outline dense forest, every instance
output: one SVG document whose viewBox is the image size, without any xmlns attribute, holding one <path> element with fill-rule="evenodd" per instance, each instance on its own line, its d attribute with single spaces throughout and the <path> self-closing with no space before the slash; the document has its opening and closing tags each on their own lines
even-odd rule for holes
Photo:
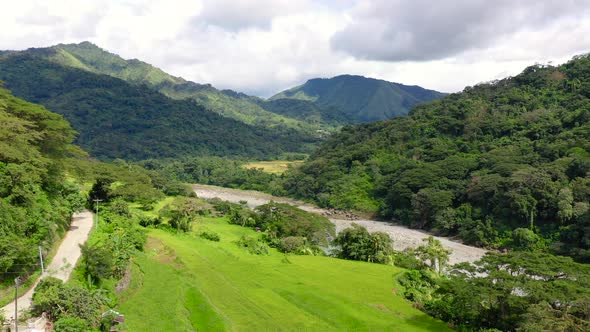
<svg viewBox="0 0 590 332">
<path fill-rule="evenodd" d="M 280 129 L 294 130 L 305 136 L 316 136 L 314 131 L 319 125 L 309 122 L 301 121 L 265 110 L 263 99 L 230 90 L 220 90 L 208 84 L 200 84 L 173 76 L 152 65 L 136 59 L 126 60 L 115 54 L 108 52 L 89 42 L 84 42 L 77 44 L 61 44 L 47 48 L 30 49 L 18 53 L 31 54 L 66 67 L 76 68 L 98 74 L 102 74 L 121 79 L 133 85 L 140 86 L 147 86 L 160 92 L 170 98 L 179 100 L 192 99 L 209 110 L 234 120 L 258 127 Z"/>
<path fill-rule="evenodd" d="M 64 116 L 80 134 L 76 142 L 93 156 L 103 159 L 123 158 L 129 160 L 137 160 L 149 158 L 177 157 L 193 155 L 242 156 L 261 159 L 279 156 L 285 152 L 307 152 L 318 140 L 293 129 L 254 127 L 216 114 L 188 100 L 173 100 L 148 87 L 132 85 L 120 79 L 50 62 L 31 54 L 7 53 L 0 57 L 0 77 L 14 94 L 27 100 L 38 103 Z"/>
<path fill-rule="evenodd" d="M 6 89 L 0 87 L 0 283 L 35 270 L 38 259 L 38 245 L 47 250 L 68 229 L 72 213 L 84 205 L 84 200 L 80 194 L 78 187 L 66 181 L 62 170 L 64 161 L 70 155 L 79 155 L 84 153 L 70 143 L 74 138 L 75 132 L 61 116 L 50 112 L 41 106 L 29 103 L 15 97 Z"/>
<path fill-rule="evenodd" d="M 560 66 L 536 65 L 529 67 L 517 76 L 475 86 L 437 101 L 417 106 L 408 116 L 364 125 L 348 126 L 321 146 L 301 168 L 287 173 L 284 178 L 284 188 L 293 196 L 314 200 L 322 206 L 369 211 L 414 227 L 432 230 L 444 235 L 458 235 L 468 243 L 489 247 L 549 248 L 558 253 L 571 255 L 581 261 L 590 262 L 590 56 L 584 54 Z"/>
</svg>

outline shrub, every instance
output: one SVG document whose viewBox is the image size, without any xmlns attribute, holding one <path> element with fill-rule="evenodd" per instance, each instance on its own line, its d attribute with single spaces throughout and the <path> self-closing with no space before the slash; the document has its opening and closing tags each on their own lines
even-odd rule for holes
<svg viewBox="0 0 590 332">
<path fill-rule="evenodd" d="M 279 240 L 278 248 L 281 252 L 288 253 L 292 253 L 297 251 L 301 248 L 306 245 L 306 239 L 303 237 L 291 236 L 283 238 Z"/>
<path fill-rule="evenodd" d="M 87 331 L 89 330 L 89 326 L 88 322 L 80 318 L 74 317 L 70 317 L 66 316 L 61 318 L 55 322 L 53 331 L 58 332 L 74 332 Z"/>
<path fill-rule="evenodd" d="M 218 233 L 210 231 L 204 231 L 200 233 L 200 237 L 211 241 L 219 242 L 220 240 L 220 236 Z"/>
<path fill-rule="evenodd" d="M 145 216 L 141 216 L 139 219 L 139 225 L 143 227 L 157 227 L 162 224 L 162 219 L 159 217 L 153 217 Z"/>
<path fill-rule="evenodd" d="M 237 244 L 241 247 L 247 249 L 251 254 L 260 255 L 268 255 L 270 250 L 269 246 L 265 243 L 254 237 L 243 235 L 240 239 Z"/>
<path fill-rule="evenodd" d="M 275 233 L 277 238 L 290 237 L 290 236 L 299 237 L 305 237 L 312 245 L 328 245 L 328 238 L 333 238 L 335 234 L 335 226 L 325 217 L 314 213 L 310 213 L 288 204 L 270 202 L 270 203 L 257 207 L 255 216 L 256 226 L 268 231 Z"/>
<path fill-rule="evenodd" d="M 403 268 L 411 270 L 420 270 L 426 268 L 426 265 L 420 260 L 416 257 L 414 251 L 411 249 L 407 249 L 402 252 L 395 252 L 393 256 L 393 261 L 394 265 Z"/>
<path fill-rule="evenodd" d="M 85 288 L 63 284 L 60 280 L 52 277 L 48 277 L 41 280 L 35 289 L 32 300 L 33 304 L 31 311 L 32 315 L 39 315 L 43 312 L 46 312 L 52 320 L 56 321 L 62 318 L 71 317 L 78 318 L 91 324 L 98 318 L 103 303 L 100 299 Z M 64 328 L 68 326 L 68 323 L 77 324 L 74 320 L 67 320 L 63 322 Z M 83 332 L 88 329 L 82 329 Z"/>
</svg>

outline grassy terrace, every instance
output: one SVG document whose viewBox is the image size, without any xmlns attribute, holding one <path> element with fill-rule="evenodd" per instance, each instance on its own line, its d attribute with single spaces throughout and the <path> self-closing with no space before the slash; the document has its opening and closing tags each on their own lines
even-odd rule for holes
<svg viewBox="0 0 590 332">
<path fill-rule="evenodd" d="M 265 172 L 275 174 L 281 174 L 288 170 L 289 166 L 294 166 L 301 165 L 304 161 L 293 161 L 278 160 L 274 161 L 261 161 L 251 162 L 243 165 L 244 168 L 250 169 L 254 168 L 255 169 L 261 169 Z"/>
<path fill-rule="evenodd" d="M 325 257 L 303 256 L 286 256 L 274 250 L 267 256 L 255 256 L 240 248 L 234 243 L 244 234 L 255 235 L 253 230 L 229 224 L 222 218 L 203 218 L 189 235 L 176 235 L 160 230 L 151 230 L 146 253 L 135 260 L 130 287 L 121 294 L 120 309 L 126 316 L 126 325 L 129 331 L 189 331 L 194 330 L 269 331 L 286 330 L 309 331 L 447 331 L 445 324 L 430 317 L 414 308 L 399 295 L 394 277 L 403 270 L 390 266 L 341 260 Z M 218 232 L 221 242 L 212 242 L 196 236 L 203 230 Z"/>
</svg>

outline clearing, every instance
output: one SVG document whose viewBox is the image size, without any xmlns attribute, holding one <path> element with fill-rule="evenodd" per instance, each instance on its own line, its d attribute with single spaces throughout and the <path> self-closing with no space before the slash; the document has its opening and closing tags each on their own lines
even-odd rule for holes
<svg viewBox="0 0 590 332">
<path fill-rule="evenodd" d="M 299 165 L 303 163 L 303 161 L 290 161 L 279 160 L 275 161 L 262 161 L 250 162 L 243 165 L 244 168 L 251 169 L 261 169 L 265 172 L 275 174 L 282 174 L 289 169 L 287 168 Z"/>
<path fill-rule="evenodd" d="M 394 277 L 404 269 L 384 265 L 315 256 L 287 256 L 272 249 L 268 256 L 254 256 L 234 243 L 243 235 L 258 236 L 254 230 L 228 224 L 225 218 L 203 218 L 194 225 L 193 233 L 177 235 L 161 230 L 151 230 L 145 254 L 138 257 L 134 263 L 130 287 L 121 294 L 119 310 L 125 314 L 127 328 L 131 331 L 193 331 L 197 330 L 216 331 L 380 331 L 449 331 L 445 324 L 419 311 L 403 298 Z M 196 235 L 205 230 L 216 232 L 222 237 L 220 243 L 203 239 Z"/>
</svg>

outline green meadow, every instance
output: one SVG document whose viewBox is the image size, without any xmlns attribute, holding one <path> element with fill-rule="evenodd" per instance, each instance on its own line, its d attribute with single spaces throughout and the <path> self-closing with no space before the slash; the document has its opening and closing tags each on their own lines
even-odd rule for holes
<svg viewBox="0 0 590 332">
<path fill-rule="evenodd" d="M 274 250 L 265 256 L 253 255 L 234 244 L 243 234 L 256 235 L 256 231 L 229 224 L 222 218 L 204 218 L 195 224 L 191 233 L 178 235 L 161 230 L 150 230 L 145 253 L 134 260 L 130 285 L 120 296 L 119 309 L 126 317 L 126 326 L 129 331 L 343 331 L 449 331 L 444 323 L 436 320 L 414 308 L 402 298 L 400 288 L 394 278 L 404 270 L 391 266 L 314 256 L 287 256 Z M 209 241 L 197 236 L 204 230 L 216 232 L 222 237 L 220 242 Z"/>
</svg>

